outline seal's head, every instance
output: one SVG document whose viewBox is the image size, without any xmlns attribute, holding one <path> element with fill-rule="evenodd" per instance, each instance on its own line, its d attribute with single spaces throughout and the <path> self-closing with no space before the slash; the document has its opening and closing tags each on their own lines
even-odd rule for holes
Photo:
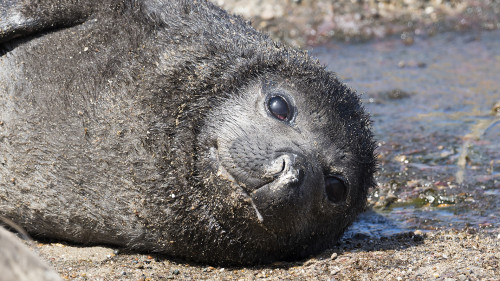
<svg viewBox="0 0 500 281">
<path fill-rule="evenodd" d="M 334 75 L 325 71 L 320 71 L 315 78 L 305 76 L 285 77 L 269 74 L 264 74 L 250 82 L 217 106 L 205 120 L 200 139 L 202 150 L 199 160 L 200 170 L 213 182 L 206 187 L 215 188 L 227 198 L 219 197 L 212 204 L 221 206 L 215 213 L 231 219 L 230 233 L 223 234 L 233 241 L 228 244 L 241 248 L 238 253 L 244 253 L 245 259 L 264 261 L 279 258 L 301 257 L 327 247 L 333 243 L 364 207 L 368 187 L 373 185 L 373 175 L 375 168 L 374 148 L 369 119 L 360 105 L 358 96 L 337 80 Z M 236 261 L 242 257 L 233 257 Z"/>
</svg>

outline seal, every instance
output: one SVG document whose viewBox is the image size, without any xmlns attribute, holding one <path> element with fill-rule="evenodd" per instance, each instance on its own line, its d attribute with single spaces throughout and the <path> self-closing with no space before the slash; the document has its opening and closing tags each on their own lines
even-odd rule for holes
<svg viewBox="0 0 500 281">
<path fill-rule="evenodd" d="M 155 0 L 133 1 L 35 1 L 1 1 L 0 8 L 0 214 L 14 221 L 35 237 L 44 237 L 85 244 L 108 244 L 134 251 L 164 254 L 205 263 L 223 265 L 251 264 L 298 259 L 331 247 L 365 205 L 367 190 L 374 185 L 375 157 L 371 123 L 356 94 L 305 52 L 274 42 L 266 35 L 255 30 L 244 19 L 229 14 L 207 1 L 171 1 Z"/>
</svg>

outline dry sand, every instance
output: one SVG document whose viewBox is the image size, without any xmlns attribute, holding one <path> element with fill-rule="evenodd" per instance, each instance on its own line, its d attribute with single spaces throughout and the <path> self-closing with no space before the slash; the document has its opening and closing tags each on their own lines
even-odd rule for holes
<svg viewBox="0 0 500 281">
<path fill-rule="evenodd" d="M 258 267 L 226 268 L 195 264 L 191 264 L 161 256 L 134 254 L 121 254 L 112 248 L 98 247 L 77 247 L 57 243 L 51 244 L 37 243 L 36 247 L 42 257 L 50 262 L 65 280 L 165 280 L 169 279 L 182 280 L 448 280 L 500 280 L 499 263 L 500 256 L 499 249 L 500 234 L 487 233 L 469 229 L 461 231 L 455 231 L 420 233 L 405 233 L 390 237 L 384 237 L 377 239 L 345 240 L 337 247 L 309 259 L 297 262 L 279 262 L 271 265 Z"/>
</svg>

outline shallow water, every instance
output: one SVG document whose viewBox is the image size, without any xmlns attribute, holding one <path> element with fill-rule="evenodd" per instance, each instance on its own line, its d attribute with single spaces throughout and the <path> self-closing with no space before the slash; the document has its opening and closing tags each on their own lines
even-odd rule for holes
<svg viewBox="0 0 500 281">
<path fill-rule="evenodd" d="M 377 174 L 378 188 L 372 191 L 369 202 L 374 211 L 362 216 L 345 236 L 349 236 L 356 232 L 382 236 L 409 230 L 428 230 L 448 228 L 482 228 L 498 233 L 500 213 L 500 30 L 478 34 L 449 33 L 423 39 L 416 38 L 415 43 L 407 47 L 398 38 L 358 45 L 332 44 L 315 49 L 310 53 L 317 57 L 351 87 L 362 94 L 362 99 L 374 122 L 373 126 L 379 147 L 379 170 Z"/>
</svg>

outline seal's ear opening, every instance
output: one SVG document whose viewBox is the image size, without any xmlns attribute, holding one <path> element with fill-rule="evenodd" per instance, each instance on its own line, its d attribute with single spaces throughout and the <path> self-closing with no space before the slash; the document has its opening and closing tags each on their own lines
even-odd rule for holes
<svg viewBox="0 0 500 281">
<path fill-rule="evenodd" d="M 5 0 L 0 0 L 0 56 L 14 48 L 16 44 L 21 42 L 14 42 L 21 38 L 34 37 L 40 33 L 58 29 L 77 25 L 85 21 L 92 12 L 93 8 L 90 4 L 80 3 L 80 1 L 71 2 L 62 0 L 21 0 L 17 1 Z"/>
</svg>

